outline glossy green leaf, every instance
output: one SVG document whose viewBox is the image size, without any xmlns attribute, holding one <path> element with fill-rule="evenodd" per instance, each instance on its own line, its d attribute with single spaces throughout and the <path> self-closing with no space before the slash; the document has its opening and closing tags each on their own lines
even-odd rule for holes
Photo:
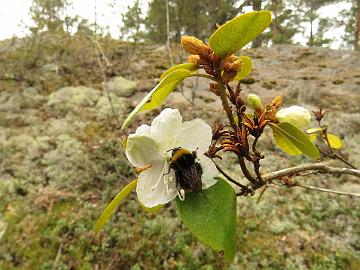
<svg viewBox="0 0 360 270">
<path fill-rule="evenodd" d="M 181 63 L 183 64 L 176 65 L 168 69 L 161 75 L 160 80 L 164 79 L 164 78 L 172 72 L 179 69 L 185 69 L 191 71 L 189 72 L 193 72 L 198 69 L 199 69 L 199 66 L 195 64 L 191 63 Z"/>
<path fill-rule="evenodd" d="M 316 139 L 318 135 L 319 134 L 313 133 L 309 134 L 308 135 L 308 136 L 311 142 L 314 143 L 315 143 Z"/>
<path fill-rule="evenodd" d="M 220 179 L 216 184 L 205 190 L 199 193 L 186 193 L 184 202 L 177 198 L 176 201 L 178 211 L 182 220 L 187 227 L 200 241 L 209 246 L 214 250 L 218 252 L 223 252 L 225 259 L 232 260 L 235 254 L 236 213 L 236 195 L 232 187 L 225 181 Z"/>
<path fill-rule="evenodd" d="M 141 111 L 149 110 L 157 107 L 162 104 L 162 103 L 166 98 L 184 79 L 192 75 L 190 71 L 186 69 L 176 69 L 170 73 L 163 79 L 159 83 L 155 88 L 146 95 L 143 99 L 127 117 L 124 122 L 121 128 L 125 128 L 137 114 Z"/>
<path fill-rule="evenodd" d="M 126 137 L 122 139 L 122 146 L 124 153 L 126 151 L 127 143 L 127 137 Z"/>
<path fill-rule="evenodd" d="M 262 11 L 255 11 L 243 14 L 227 22 L 216 30 L 209 39 L 209 45 L 213 50 L 216 54 L 223 58 L 237 51 L 243 47 L 248 43 L 259 35 L 270 25 L 271 21 L 271 12 L 264 10 Z"/>
<path fill-rule="evenodd" d="M 341 149 L 343 147 L 342 140 L 335 135 L 333 134 L 327 133 L 327 138 L 329 142 L 331 148 L 336 149 Z"/>
<path fill-rule="evenodd" d="M 238 81 L 242 79 L 248 75 L 249 75 L 252 69 L 253 65 L 251 58 L 247 56 L 241 56 L 237 58 L 240 59 L 241 59 L 243 63 L 243 65 L 241 69 L 237 74 L 234 79 L 234 80 Z"/>
<path fill-rule="evenodd" d="M 317 148 L 303 132 L 295 126 L 287 122 L 283 122 L 278 124 L 270 124 L 271 129 L 272 128 L 275 141 L 278 147 L 279 147 L 285 152 L 291 155 L 298 155 L 302 153 L 310 157 L 315 158 L 319 158 L 319 151 Z"/>
<path fill-rule="evenodd" d="M 97 221 L 94 227 L 95 232 L 97 232 L 101 230 L 107 221 L 111 216 L 114 212 L 116 208 L 123 199 L 135 188 L 137 184 L 137 180 L 133 180 L 135 181 L 130 182 L 125 188 L 121 190 L 115 198 L 110 202 L 101 215 Z"/>
</svg>

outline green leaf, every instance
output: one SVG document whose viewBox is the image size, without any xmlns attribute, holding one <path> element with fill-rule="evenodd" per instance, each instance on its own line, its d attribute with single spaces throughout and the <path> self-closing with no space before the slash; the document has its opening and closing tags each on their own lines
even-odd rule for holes
<svg viewBox="0 0 360 270">
<path fill-rule="evenodd" d="M 243 47 L 248 43 L 259 35 L 270 25 L 271 21 L 271 11 L 261 10 L 263 11 L 257 11 L 246 13 L 235 18 L 227 22 L 221 26 L 213 33 L 209 39 L 209 45 L 213 50 L 216 54 L 223 58 L 234 53 Z"/>
<path fill-rule="evenodd" d="M 189 72 L 193 72 L 198 69 L 199 69 L 199 66 L 195 64 L 191 63 L 181 63 L 183 64 L 176 65 L 168 69 L 161 75 L 160 80 L 164 79 L 164 78 L 172 72 L 179 69 L 185 69 L 191 71 Z"/>
<path fill-rule="evenodd" d="M 122 139 L 122 146 L 124 153 L 126 151 L 127 143 L 127 137 L 126 137 Z"/>
<path fill-rule="evenodd" d="M 295 126 L 287 122 L 283 122 L 278 124 L 269 124 L 272 129 L 276 144 L 285 152 L 291 155 L 298 155 L 302 153 L 310 157 L 315 158 L 319 158 L 319 151 L 317 148 L 303 132 Z"/>
<path fill-rule="evenodd" d="M 236 213 L 236 195 L 232 187 L 225 181 L 220 179 L 216 184 L 205 190 L 199 193 L 187 193 L 183 202 L 178 197 L 176 200 L 177 207 L 182 220 L 187 227 L 200 241 L 209 246 L 214 250 L 218 252 L 223 252 L 226 259 L 232 260 L 235 254 Z"/>
<path fill-rule="evenodd" d="M 308 135 L 308 136 L 311 142 L 314 143 L 315 142 L 318 135 L 319 134 L 313 133 L 309 134 Z"/>
<path fill-rule="evenodd" d="M 331 148 L 336 149 L 341 149 L 343 147 L 342 140 L 335 135 L 333 134 L 327 133 L 327 138 L 329 142 Z M 325 141 L 326 143 L 326 140 Z"/>
<path fill-rule="evenodd" d="M 146 95 L 143 99 L 128 116 L 125 120 L 121 128 L 125 128 L 137 114 L 141 111 L 149 110 L 157 107 L 162 104 L 162 103 L 166 98 L 184 79 L 192 75 L 190 71 L 186 69 L 178 69 L 173 71 L 160 81 L 158 85 Z"/>
<path fill-rule="evenodd" d="M 252 69 L 253 65 L 251 58 L 247 56 L 241 56 L 237 58 L 240 59 L 241 59 L 244 64 L 243 65 L 241 69 L 237 74 L 234 79 L 234 80 L 238 81 L 242 79 L 248 75 L 249 75 Z"/>
<path fill-rule="evenodd" d="M 123 199 L 135 188 L 137 184 L 137 180 L 133 180 L 135 181 L 130 182 L 125 188 L 121 190 L 115 198 L 110 202 L 101 215 L 97 221 L 94 227 L 95 232 L 97 232 L 101 230 L 107 221 L 111 216 L 114 212 L 116 208 Z"/>
</svg>

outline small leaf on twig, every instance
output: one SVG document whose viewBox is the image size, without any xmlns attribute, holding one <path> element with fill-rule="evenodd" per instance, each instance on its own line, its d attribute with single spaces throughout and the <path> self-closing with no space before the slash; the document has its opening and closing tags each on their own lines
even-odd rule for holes
<svg viewBox="0 0 360 270">
<path fill-rule="evenodd" d="M 253 66 L 251 58 L 247 56 L 241 56 L 237 58 L 241 60 L 243 64 L 240 71 L 237 74 L 234 79 L 234 80 L 238 81 L 242 79 L 248 75 L 249 75 L 251 71 Z"/>
<path fill-rule="evenodd" d="M 271 123 L 269 124 L 273 131 L 273 133 L 277 146 L 281 148 L 285 152 L 291 155 L 298 155 L 302 153 L 310 157 L 315 158 L 319 158 L 319 151 L 317 148 L 303 132 L 295 126 L 291 124 L 286 122 L 281 122 L 283 123 L 275 124 Z"/>
<path fill-rule="evenodd" d="M 209 45 L 215 53 L 219 56 L 223 58 L 237 51 L 243 47 L 248 43 L 259 35 L 270 25 L 271 21 L 271 11 L 261 10 L 263 11 L 259 11 L 249 12 L 239 16 L 227 22 L 221 26 L 213 33 L 209 39 Z"/>
<path fill-rule="evenodd" d="M 146 95 L 143 99 L 128 116 L 125 120 L 121 128 L 125 128 L 137 114 L 141 111 L 149 110 L 157 107 L 162 104 L 162 103 L 166 98 L 184 79 L 192 75 L 190 71 L 186 69 L 176 69 L 170 73 L 163 79 L 160 82 L 155 88 Z"/>
<path fill-rule="evenodd" d="M 97 232 L 101 230 L 107 221 L 111 216 L 114 212 L 116 208 L 125 197 L 135 188 L 137 184 L 137 180 L 133 180 L 135 181 L 130 182 L 125 188 L 121 190 L 115 198 L 110 202 L 101 215 L 97 221 L 94 227 L 95 232 Z"/>
</svg>

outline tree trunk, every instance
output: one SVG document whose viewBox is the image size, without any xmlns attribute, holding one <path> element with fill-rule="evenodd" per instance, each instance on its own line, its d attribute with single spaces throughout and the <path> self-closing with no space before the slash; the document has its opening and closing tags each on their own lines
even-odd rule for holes
<svg viewBox="0 0 360 270">
<path fill-rule="evenodd" d="M 253 40 L 252 44 L 252 48 L 256 48 L 261 47 L 262 43 L 262 37 L 260 34 L 258 37 Z M 260 11 L 261 9 L 262 0 L 253 0 L 252 2 L 253 6 L 253 10 L 256 11 Z"/>
<path fill-rule="evenodd" d="M 274 18 L 270 26 L 271 28 L 271 36 L 272 44 L 275 44 L 274 40 L 276 40 L 279 33 L 277 25 L 277 21 L 279 6 L 278 8 L 279 4 L 278 0 L 272 0 L 272 11 Z"/>
<path fill-rule="evenodd" d="M 308 44 L 311 48 L 313 45 L 313 39 L 314 41 L 313 34 L 313 20 L 310 20 L 310 36 Z"/>
<path fill-rule="evenodd" d="M 167 38 L 166 45 L 168 52 L 169 57 L 171 64 L 172 66 L 173 64 L 173 59 L 170 44 L 170 26 L 169 9 L 169 4 L 168 0 L 165 0 L 166 6 L 166 28 Z"/>
<path fill-rule="evenodd" d="M 354 41 L 354 50 L 359 50 L 360 48 L 359 40 L 360 30 L 360 2 L 357 7 L 356 14 L 355 22 Z"/>
</svg>

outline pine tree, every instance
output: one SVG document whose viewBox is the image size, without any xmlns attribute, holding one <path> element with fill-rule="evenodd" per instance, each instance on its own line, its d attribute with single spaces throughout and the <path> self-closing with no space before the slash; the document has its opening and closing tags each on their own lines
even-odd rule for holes
<svg viewBox="0 0 360 270">
<path fill-rule="evenodd" d="M 136 42 L 144 38 L 144 33 L 142 29 L 142 28 L 144 24 L 144 20 L 142 17 L 142 12 L 139 0 L 136 0 L 133 5 L 134 6 L 128 6 L 127 9 L 126 13 L 122 15 L 122 20 L 123 26 L 120 28 L 121 32 L 121 37 L 124 38 L 129 38 Z"/>
<path fill-rule="evenodd" d="M 178 42 L 181 36 L 185 34 L 195 36 L 199 38 L 204 39 L 208 37 L 208 33 L 215 30 L 216 24 L 221 24 L 238 15 L 240 9 L 235 7 L 239 0 L 206 0 L 202 1 L 186 0 L 168 0 L 170 17 L 170 34 L 171 40 Z M 145 23 L 148 33 L 149 39 L 156 42 L 166 42 L 166 11 L 165 0 L 153 0 L 149 2 L 149 8 Z"/>
<path fill-rule="evenodd" d="M 300 15 L 303 19 L 302 21 L 309 24 L 310 32 L 310 34 L 307 42 L 308 46 L 312 46 L 316 45 L 314 42 L 315 37 L 316 33 L 314 33 L 314 26 L 316 22 L 318 19 L 318 11 L 321 7 L 338 2 L 340 1 L 338 0 L 293 0 L 292 2 L 294 3 L 297 8 Z M 323 29 L 330 28 L 324 24 L 330 20 L 324 20 L 322 21 L 323 27 L 322 25 Z"/>
<path fill-rule="evenodd" d="M 325 38 L 324 35 L 333 25 L 334 27 L 334 25 L 329 18 L 322 18 L 319 20 L 317 32 L 314 34 L 313 41 L 313 46 L 316 46 L 321 47 L 325 45 L 330 45 L 333 40 L 334 39 L 329 38 Z"/>
<path fill-rule="evenodd" d="M 66 8 L 69 4 L 68 0 L 33 0 L 33 4 L 30 8 L 30 15 L 36 26 L 30 29 L 33 33 L 37 33 L 43 31 L 55 32 L 56 31 L 64 31 L 65 17 L 64 12 Z M 67 22 L 69 24 L 69 17 Z"/>
<path fill-rule="evenodd" d="M 345 32 L 342 38 L 343 38 L 344 41 L 346 45 L 352 46 L 355 50 L 360 50 L 360 0 L 351 0 L 351 8 L 347 10 L 343 10 L 340 14 L 342 19 L 340 20 L 339 21 L 339 25 L 345 27 Z"/>
<path fill-rule="evenodd" d="M 299 19 L 295 12 L 290 7 L 286 5 L 286 1 L 282 0 L 271 0 L 266 4 L 265 9 L 272 11 L 273 17 L 272 22 L 270 26 L 270 32 L 263 34 L 263 40 L 267 41 L 271 40 L 272 44 L 292 43 L 292 37 L 297 33 L 298 29 L 297 23 Z"/>
</svg>

